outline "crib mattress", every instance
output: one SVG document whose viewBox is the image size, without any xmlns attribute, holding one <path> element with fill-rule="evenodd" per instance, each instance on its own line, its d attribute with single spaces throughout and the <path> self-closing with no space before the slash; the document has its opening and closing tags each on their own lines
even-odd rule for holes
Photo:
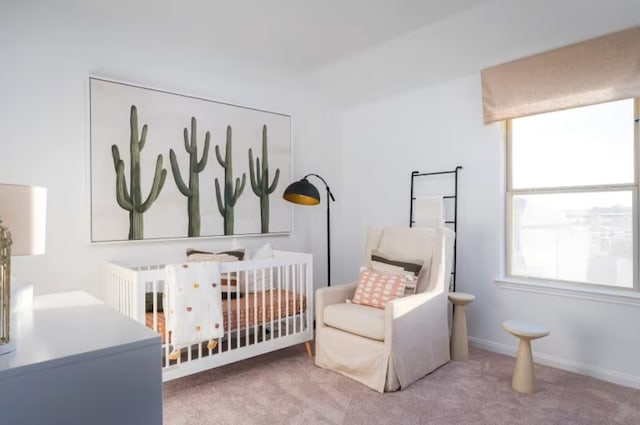
<svg viewBox="0 0 640 425">
<path fill-rule="evenodd" d="M 283 290 L 273 290 L 262 292 L 244 294 L 241 298 L 223 299 L 222 306 L 224 327 L 225 331 L 248 328 L 264 324 L 306 311 L 306 299 L 303 295 Z M 163 312 L 157 312 L 157 331 L 162 337 L 162 342 L 165 343 L 165 318 Z M 154 329 L 154 312 L 148 312 L 145 319 L 147 327 Z"/>
</svg>

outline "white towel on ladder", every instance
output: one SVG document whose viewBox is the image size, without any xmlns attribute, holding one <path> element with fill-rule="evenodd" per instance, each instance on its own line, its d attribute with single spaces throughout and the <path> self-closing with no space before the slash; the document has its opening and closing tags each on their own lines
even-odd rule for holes
<svg viewBox="0 0 640 425">
<path fill-rule="evenodd" d="M 442 196 L 428 196 L 424 197 L 416 197 L 414 204 L 414 213 L 413 215 L 414 227 L 441 227 L 444 223 L 444 204 Z"/>
<path fill-rule="evenodd" d="M 218 263 L 214 262 L 194 262 L 166 266 L 167 287 L 165 292 L 167 297 L 166 303 L 168 314 L 166 325 L 171 334 L 170 341 L 174 353 L 182 347 L 207 341 L 212 341 L 224 335 L 224 330 L 221 300 L 221 278 Z M 213 344 L 209 344 L 210 349 Z"/>
</svg>

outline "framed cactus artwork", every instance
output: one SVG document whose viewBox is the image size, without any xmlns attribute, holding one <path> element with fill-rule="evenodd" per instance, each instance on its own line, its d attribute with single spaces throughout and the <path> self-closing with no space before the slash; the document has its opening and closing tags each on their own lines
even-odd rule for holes
<svg viewBox="0 0 640 425">
<path fill-rule="evenodd" d="M 236 105 L 94 77 L 89 77 L 90 109 L 91 223 L 91 242 L 97 242 L 272 234 L 291 233 L 292 205 L 283 200 L 281 194 L 291 179 L 291 119 L 289 115 Z"/>
</svg>

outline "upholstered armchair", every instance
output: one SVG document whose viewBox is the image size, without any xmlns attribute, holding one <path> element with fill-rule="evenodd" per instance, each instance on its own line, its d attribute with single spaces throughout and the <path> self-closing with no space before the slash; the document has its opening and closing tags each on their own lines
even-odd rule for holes
<svg viewBox="0 0 640 425">
<path fill-rule="evenodd" d="M 404 388 L 433 371 L 450 360 L 448 316 L 448 289 L 453 257 L 454 232 L 445 228 L 372 227 L 368 229 L 364 266 L 371 266 L 371 251 L 380 252 L 399 261 L 423 260 L 423 266 L 418 276 L 415 294 L 393 299 L 385 303 L 383 308 L 376 308 L 351 302 L 359 282 L 318 289 L 316 293 L 316 365 L 342 374 L 380 392 L 393 391 Z"/>
</svg>

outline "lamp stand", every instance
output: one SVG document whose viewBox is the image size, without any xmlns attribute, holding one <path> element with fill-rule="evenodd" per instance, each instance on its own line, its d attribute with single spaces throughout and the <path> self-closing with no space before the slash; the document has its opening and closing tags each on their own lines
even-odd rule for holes
<svg viewBox="0 0 640 425">
<path fill-rule="evenodd" d="M 331 265 L 330 267 L 331 259 L 331 254 L 330 231 L 330 208 L 331 200 L 333 196 L 328 185 L 326 186 L 327 196 L 327 203 L 326 201 L 327 207 L 327 268 L 328 274 L 327 279 L 327 283 L 330 288 L 331 285 Z"/>
<path fill-rule="evenodd" d="M 331 284 L 331 269 L 330 265 L 331 259 L 330 229 L 330 206 L 331 202 L 335 202 L 335 199 L 331 191 L 329 186 L 325 180 L 321 176 L 312 173 L 305 176 L 305 179 L 310 176 L 316 177 L 322 181 L 325 186 L 327 195 L 326 204 L 327 202 L 327 273 L 328 271 L 327 280 L 327 284 L 330 288 Z"/>
</svg>

